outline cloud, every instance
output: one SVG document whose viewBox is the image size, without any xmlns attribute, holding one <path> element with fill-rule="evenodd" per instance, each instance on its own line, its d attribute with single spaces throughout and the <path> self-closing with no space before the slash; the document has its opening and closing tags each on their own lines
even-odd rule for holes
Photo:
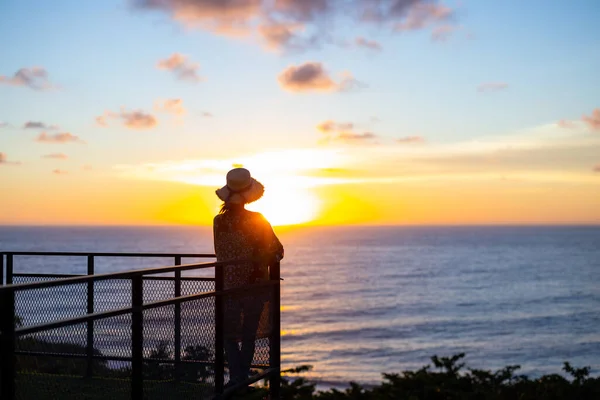
<svg viewBox="0 0 600 400">
<path fill-rule="evenodd" d="M 596 164 L 598 165 L 594 166 L 593 171 L 596 172 L 600 172 L 600 164 Z"/>
<path fill-rule="evenodd" d="M 201 111 L 201 116 L 202 116 L 206 118 L 212 118 L 214 115 L 213 114 L 209 112 L 203 111 L 202 113 Z"/>
<path fill-rule="evenodd" d="M 36 139 L 37 142 L 59 144 L 69 143 L 73 142 L 80 143 L 84 143 L 79 137 L 67 132 L 60 133 L 54 134 L 49 134 L 43 131 Z"/>
<path fill-rule="evenodd" d="M 62 153 L 50 153 L 52 154 L 47 154 L 42 156 L 42 158 L 51 159 L 57 159 L 64 160 L 68 159 L 68 156 Z"/>
<path fill-rule="evenodd" d="M 404 137 L 396 139 L 397 144 L 398 143 L 405 144 L 409 144 L 424 143 L 425 141 L 424 137 L 418 136 L 406 136 L 408 137 Z"/>
<path fill-rule="evenodd" d="M 68 171 L 59 169 L 55 169 L 51 172 L 54 174 L 59 175 L 63 175 L 68 174 Z"/>
<path fill-rule="evenodd" d="M 458 28 L 456 25 L 451 25 L 445 24 L 447 25 L 441 25 L 433 29 L 431 35 L 432 40 L 440 42 L 444 42 L 448 40 L 454 33 Z"/>
<path fill-rule="evenodd" d="M 89 171 L 93 170 L 93 167 L 90 165 L 83 165 L 82 168 L 82 170 Z"/>
<path fill-rule="evenodd" d="M 9 123 L 2 121 L 0 121 L 0 129 L 3 128 L 7 128 L 11 126 Z"/>
<path fill-rule="evenodd" d="M 566 129 L 570 129 L 575 127 L 576 126 L 574 122 L 569 120 L 562 119 L 557 122 L 557 125 L 562 128 Z"/>
<path fill-rule="evenodd" d="M 477 91 L 482 93 L 489 92 L 496 92 L 507 89 L 509 85 L 507 84 L 509 83 L 501 82 L 486 82 L 488 83 L 483 83 L 478 86 Z"/>
<path fill-rule="evenodd" d="M 136 130 L 149 129 L 154 127 L 157 125 L 157 121 L 155 117 L 149 114 L 145 114 L 144 112 L 140 111 L 133 111 L 131 112 L 125 112 L 121 113 L 121 117 L 125 126 L 131 129 L 138 129 Z"/>
<path fill-rule="evenodd" d="M 20 162 L 16 162 L 8 161 L 8 158 L 6 154 L 2 152 L 0 152 L 0 165 L 18 165 L 22 164 Z"/>
<path fill-rule="evenodd" d="M 162 70 L 166 70 L 170 71 L 175 75 L 177 79 L 186 81 L 197 82 L 201 80 L 201 78 L 198 74 L 199 64 L 189 61 L 187 57 L 178 53 L 174 53 L 169 58 L 158 61 L 157 67 Z"/>
<path fill-rule="evenodd" d="M 297 66 L 289 66 L 279 75 L 278 80 L 281 87 L 286 90 L 292 92 L 321 92 L 348 91 L 363 84 L 354 79 L 350 73 L 343 73 L 341 78 L 337 83 L 333 80 L 320 62 L 307 62 Z"/>
<path fill-rule="evenodd" d="M 49 82 L 47 71 L 41 67 L 33 67 L 31 68 L 21 68 L 11 77 L 0 75 L 0 85 L 3 84 L 13 86 L 25 86 L 35 90 L 47 90 L 53 88 L 53 85 Z"/>
<path fill-rule="evenodd" d="M 258 26 L 258 33 L 262 38 L 266 45 L 266 47 L 272 50 L 279 50 L 283 49 L 292 50 L 303 50 L 315 42 L 316 38 L 302 38 L 297 34 L 305 30 L 305 25 L 301 23 L 295 22 L 290 23 L 271 21 Z"/>
<path fill-rule="evenodd" d="M 351 123 L 339 123 L 331 120 L 327 120 L 317 125 L 316 129 L 324 133 L 344 131 L 349 131 L 353 129 L 355 124 Z"/>
<path fill-rule="evenodd" d="M 592 112 L 590 116 L 584 115 L 582 117 L 582 121 L 592 130 L 596 131 L 600 131 L 600 108 L 595 108 Z"/>
<path fill-rule="evenodd" d="M 349 122 L 336 122 L 332 120 L 327 120 L 317 125 L 315 128 L 326 136 L 319 142 L 323 144 L 333 142 L 355 143 L 369 141 L 378 137 L 378 136 L 371 132 L 358 133 L 354 131 L 355 125 Z"/>
<path fill-rule="evenodd" d="M 54 130 L 59 128 L 58 126 L 54 125 L 48 125 L 42 122 L 39 122 L 29 121 L 24 124 L 23 129 L 35 129 L 50 130 Z"/>
<path fill-rule="evenodd" d="M 155 110 L 164 112 L 179 116 L 186 114 L 187 111 L 183 105 L 183 99 L 168 99 L 163 102 L 157 102 L 155 105 Z"/>
<path fill-rule="evenodd" d="M 136 130 L 144 130 L 154 128 L 158 123 L 157 118 L 152 115 L 139 110 L 133 111 L 128 111 L 122 107 L 121 112 L 117 113 L 111 111 L 107 111 L 101 116 L 95 118 L 97 124 L 102 127 L 107 127 L 109 124 L 109 120 L 114 119 L 119 120 L 128 128 Z"/>
<path fill-rule="evenodd" d="M 358 133 L 348 132 L 341 132 L 335 139 L 335 140 L 347 142 L 363 141 L 378 138 L 376 137 L 378 136 L 371 132 Z"/>
<path fill-rule="evenodd" d="M 380 43 L 374 40 L 370 40 L 363 37 L 357 37 L 355 40 L 355 45 L 359 47 L 366 48 L 372 50 L 381 51 L 382 47 Z"/>
<path fill-rule="evenodd" d="M 442 22 L 447 22 L 454 15 L 451 8 L 432 2 L 403 0 L 396 0 L 394 5 L 397 9 L 396 13 L 406 13 L 406 17 L 403 21 L 396 23 L 395 28 L 398 31 L 405 31 L 420 30 Z"/>
<path fill-rule="evenodd" d="M 333 30 L 331 21 L 342 19 L 344 25 L 355 29 L 360 25 L 366 25 L 386 31 L 392 30 L 398 32 L 433 28 L 440 24 L 449 24 L 454 18 L 453 10 L 434 0 L 258 0 L 135 0 L 136 8 L 140 9 L 161 11 L 186 27 L 193 27 L 234 38 L 257 36 L 263 39 L 269 49 L 305 49 L 326 42 L 332 42 L 329 31 Z"/>
</svg>

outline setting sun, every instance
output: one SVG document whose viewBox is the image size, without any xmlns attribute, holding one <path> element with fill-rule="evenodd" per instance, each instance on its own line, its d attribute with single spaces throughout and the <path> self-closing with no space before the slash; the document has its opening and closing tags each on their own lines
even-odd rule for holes
<svg viewBox="0 0 600 400">
<path fill-rule="evenodd" d="M 319 201 L 315 195 L 304 190 L 292 189 L 285 187 L 280 188 L 272 188 L 268 190 L 263 198 L 247 206 L 249 210 L 261 212 L 272 225 L 276 226 L 302 224 L 309 222 L 315 219 L 319 210 Z"/>
</svg>

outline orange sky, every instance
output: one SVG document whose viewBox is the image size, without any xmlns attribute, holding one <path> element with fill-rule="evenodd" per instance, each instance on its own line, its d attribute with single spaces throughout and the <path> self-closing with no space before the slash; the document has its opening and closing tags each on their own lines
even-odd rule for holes
<svg viewBox="0 0 600 400">
<path fill-rule="evenodd" d="M 400 1 L 339 0 L 326 2 L 298 0 L 237 2 L 191 1 L 144 1 L 58 2 L 49 8 L 40 0 L 32 0 L 37 6 L 20 2 L 0 2 L 0 37 L 15 38 L 0 56 L 0 224 L 99 224 L 122 225 L 159 224 L 210 224 L 220 205 L 213 191 L 225 183 L 225 173 L 235 165 L 244 165 L 266 188 L 265 197 L 250 208 L 263 212 L 273 225 L 308 224 L 600 224 L 600 99 L 597 85 L 600 57 L 598 52 L 597 5 L 554 2 L 543 9 L 530 3 L 432 0 Z"/>
</svg>

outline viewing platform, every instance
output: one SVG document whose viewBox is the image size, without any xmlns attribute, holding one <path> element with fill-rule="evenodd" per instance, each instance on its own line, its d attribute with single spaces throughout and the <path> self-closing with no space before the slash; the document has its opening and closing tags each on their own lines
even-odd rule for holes
<svg viewBox="0 0 600 400">
<path fill-rule="evenodd" d="M 247 287 L 224 290 L 223 267 L 234 262 L 208 262 L 181 264 L 184 259 L 215 259 L 214 254 L 103 253 L 60 252 L 1 252 L 0 264 L 0 398 L 4 400 L 25 399 L 69 399 L 74 398 L 97 399 L 226 399 L 260 380 L 269 381 L 270 399 L 279 399 L 280 373 L 280 266 L 277 262 L 270 266 L 269 279 Z M 224 349 L 224 303 L 228 297 L 243 295 L 264 298 L 255 344 L 252 374 L 246 381 L 228 385 L 229 376 Z M 87 264 L 87 274 L 83 275 L 20 272 L 19 259 L 45 257 L 82 257 Z M 168 266 L 138 269 L 133 261 L 128 271 L 96 274 L 94 261 L 106 257 L 135 258 L 161 258 L 174 260 Z"/>
</svg>

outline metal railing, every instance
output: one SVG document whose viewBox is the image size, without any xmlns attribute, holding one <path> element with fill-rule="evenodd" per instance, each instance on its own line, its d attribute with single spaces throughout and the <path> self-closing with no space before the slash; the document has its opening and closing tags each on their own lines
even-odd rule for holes
<svg viewBox="0 0 600 400">
<path fill-rule="evenodd" d="M 60 377 L 77 375 L 86 383 L 75 381 L 60 387 L 83 391 L 96 388 L 107 389 L 111 380 L 117 382 L 119 397 L 136 399 L 149 398 L 161 384 L 167 383 L 169 392 L 161 397 L 176 398 L 181 391 L 181 398 L 195 397 L 199 398 L 226 397 L 243 386 L 265 379 L 270 381 L 271 398 L 279 398 L 280 340 L 280 272 L 278 263 L 271 264 L 269 280 L 242 288 L 223 290 L 223 266 L 233 262 L 212 262 L 180 265 L 183 258 L 212 258 L 213 254 L 97 253 L 4 252 L 0 258 L 0 273 L 4 268 L 4 255 L 6 259 L 6 285 L 0 287 L 0 397 L 4 399 L 27 398 L 26 392 L 33 386 L 24 382 L 42 378 L 55 384 Z M 256 334 L 256 351 L 251 367 L 261 370 L 246 381 L 225 389 L 224 324 L 225 299 L 245 294 L 262 298 L 261 328 Z M 28 273 L 14 273 L 14 256 L 87 256 L 87 275 Z M 173 257 L 175 265 L 94 275 L 95 257 Z M 181 276 L 184 271 L 205 271 L 214 270 L 213 277 Z M 36 389 L 29 396 L 39 398 L 42 383 L 35 381 Z M 39 281 L 26 283 L 15 283 L 20 278 Z M 73 360 L 66 373 L 64 360 Z M 168 273 L 174 276 L 155 275 Z"/>
</svg>

